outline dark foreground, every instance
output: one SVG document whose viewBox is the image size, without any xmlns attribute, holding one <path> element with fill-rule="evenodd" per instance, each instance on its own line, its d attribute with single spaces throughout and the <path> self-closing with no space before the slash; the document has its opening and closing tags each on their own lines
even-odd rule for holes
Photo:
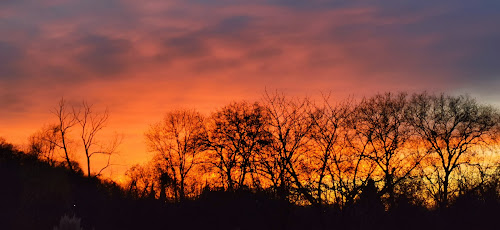
<svg viewBox="0 0 500 230">
<path fill-rule="evenodd" d="M 2 183 L 0 191 L 0 229 L 53 229 L 64 215 L 75 216 L 80 219 L 83 229 L 244 229 L 432 229 L 499 229 L 500 200 L 497 186 L 480 195 L 478 193 L 464 194 L 448 208 L 437 210 L 431 210 L 411 204 L 403 199 L 399 200 L 396 207 L 386 212 L 380 202 L 376 200 L 361 199 L 355 204 L 341 210 L 335 206 L 312 207 L 297 206 L 274 198 L 265 192 L 245 191 L 230 192 L 207 190 L 194 200 L 189 200 L 179 203 L 165 203 L 153 198 L 144 198 L 138 199 L 130 196 L 120 187 L 113 183 L 94 178 L 86 178 L 82 174 L 71 172 L 62 166 L 52 166 L 33 157 L 16 151 L 8 146 L 0 146 L 0 179 Z"/>
</svg>

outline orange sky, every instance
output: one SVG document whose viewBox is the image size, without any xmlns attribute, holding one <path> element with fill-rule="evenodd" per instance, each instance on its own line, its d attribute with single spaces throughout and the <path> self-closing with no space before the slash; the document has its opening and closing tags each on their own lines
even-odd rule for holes
<svg viewBox="0 0 500 230">
<path fill-rule="evenodd" d="M 200 0 L 173 1 L 91 0 L 87 1 L 65 0 L 7 0 L 0 3 L 0 126 L 0 135 L 15 144 L 24 144 L 28 136 L 55 118 L 49 112 L 63 96 L 74 104 L 84 99 L 100 108 L 109 107 L 110 119 L 105 135 L 116 132 L 124 136 L 119 155 L 114 159 L 113 176 L 121 175 L 131 165 L 149 159 L 143 136 L 149 125 L 159 120 L 165 112 L 178 107 L 195 108 L 206 113 L 235 100 L 258 100 L 265 90 L 280 90 L 295 96 L 312 96 L 331 91 L 335 98 L 344 98 L 350 95 L 360 96 L 387 91 L 443 91 L 451 93 L 468 93 L 484 102 L 498 104 L 500 100 L 497 92 L 500 73 L 500 57 L 499 4 L 492 1 L 468 1 L 462 0 L 403 3 L 395 0 L 357 2 L 353 1 L 293 0 L 252 1 Z"/>
</svg>

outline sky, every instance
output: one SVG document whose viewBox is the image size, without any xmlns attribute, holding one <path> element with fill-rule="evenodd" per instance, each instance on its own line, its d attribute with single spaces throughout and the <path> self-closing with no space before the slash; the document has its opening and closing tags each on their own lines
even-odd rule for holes
<svg viewBox="0 0 500 230">
<path fill-rule="evenodd" d="M 428 1 L 382 0 L 359 1 L 345 0 L 170 0 L 85 0 L 1 0 L 0 6 L 0 136 L 17 145 L 25 144 L 27 137 L 43 126 L 54 122 L 55 118 L 51 111 L 63 96 L 70 104 L 77 104 L 84 100 L 94 105 L 98 111 L 108 107 L 110 117 L 102 138 L 106 138 L 116 133 L 124 138 L 108 175 L 117 179 L 131 165 L 147 161 L 153 155 L 147 151 L 143 133 L 167 112 L 177 108 L 194 108 L 206 114 L 232 101 L 245 100 L 259 100 L 265 90 L 278 90 L 290 95 L 309 96 L 329 91 L 336 98 L 364 96 L 387 91 L 466 93 L 485 103 L 500 105 L 500 0 L 440 0 Z"/>
</svg>

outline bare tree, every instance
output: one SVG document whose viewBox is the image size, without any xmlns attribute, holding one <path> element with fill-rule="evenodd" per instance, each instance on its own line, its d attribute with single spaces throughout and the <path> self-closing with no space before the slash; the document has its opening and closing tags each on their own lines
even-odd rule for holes
<svg viewBox="0 0 500 230">
<path fill-rule="evenodd" d="M 254 178 L 254 171 L 255 159 L 270 141 L 270 134 L 266 127 L 266 119 L 263 107 L 259 103 L 250 104 L 246 102 L 239 102 L 230 104 L 224 107 L 212 115 L 209 124 L 208 136 L 209 138 L 209 144 L 212 154 L 210 162 L 217 168 L 225 185 L 228 190 L 232 190 L 236 188 L 242 188 L 247 180 Z M 253 177 L 248 179 L 249 175 Z"/>
<path fill-rule="evenodd" d="M 67 106 L 67 103 L 63 97 L 59 102 L 57 107 L 51 111 L 57 118 L 57 123 L 48 127 L 37 133 L 30 138 L 30 148 L 34 151 L 46 151 L 39 148 L 47 148 L 51 149 L 50 155 L 53 155 L 53 147 L 57 147 L 63 151 L 66 164 L 70 170 L 75 171 L 80 170 L 77 162 L 73 159 L 71 159 L 70 146 L 70 132 L 78 125 L 80 129 L 79 135 L 83 145 L 83 149 L 86 157 L 87 165 L 87 173 L 90 178 L 91 172 L 91 163 L 90 158 L 96 154 L 102 154 L 107 156 L 107 164 L 94 175 L 98 176 L 107 168 L 111 165 L 110 162 L 111 156 L 115 151 L 121 139 L 117 136 L 105 146 L 96 138 L 105 125 L 109 116 L 107 110 L 101 113 L 93 111 L 92 106 L 84 101 L 81 107 Z"/>
<path fill-rule="evenodd" d="M 428 182 L 436 186 L 437 193 L 435 194 L 435 198 L 439 206 L 443 207 L 449 204 L 450 195 L 455 191 L 450 191 L 451 175 L 459 166 L 468 162 L 468 156 L 474 155 L 477 147 L 489 145 L 494 138 L 498 135 L 496 128 L 499 121 L 499 112 L 492 107 L 478 104 L 475 100 L 467 96 L 458 96 L 430 95 L 426 93 L 413 95 L 409 111 L 409 120 L 413 126 L 430 153 L 429 167 L 432 171 L 432 174 L 426 174 Z"/>
<path fill-rule="evenodd" d="M 371 178 L 376 168 L 376 165 L 366 157 L 367 153 L 368 141 L 356 131 L 357 128 L 355 120 L 352 113 L 348 116 L 347 127 L 344 134 L 344 140 L 343 147 L 332 156 L 332 165 L 327 169 L 334 183 L 332 183 L 332 189 L 339 193 L 338 199 L 336 200 L 339 205 L 346 207 L 352 205 L 359 196 Z"/>
<path fill-rule="evenodd" d="M 329 175 L 329 183 L 325 183 L 328 189 L 333 192 L 335 202 L 342 207 L 347 207 L 352 206 L 370 180 L 376 168 L 376 164 L 368 159 L 369 139 L 358 130 L 363 129 L 356 111 L 355 101 L 348 100 L 337 108 L 331 106 L 326 102 L 327 108 L 326 118 L 331 117 L 326 121 L 322 122 L 327 126 L 323 126 L 323 134 L 315 138 L 325 139 L 317 146 L 322 146 L 321 149 L 330 148 L 328 157 L 331 163 L 327 165 L 326 169 Z M 325 149 L 322 154 L 326 154 Z"/>
<path fill-rule="evenodd" d="M 309 116 L 311 107 L 307 98 L 302 100 L 296 99 L 290 100 L 283 95 L 278 93 L 271 95 L 266 92 L 264 96 L 264 101 L 269 119 L 269 127 L 273 137 L 273 141 L 271 145 L 271 150 L 261 163 L 264 171 L 277 191 L 279 197 L 288 199 L 292 188 L 298 193 L 296 195 L 303 197 L 312 204 L 317 204 L 317 201 L 312 194 L 311 189 L 302 184 L 305 180 L 300 176 L 308 176 L 307 172 L 301 175 L 299 169 L 303 166 L 307 166 L 307 158 L 306 153 L 309 140 L 308 136 L 312 128 L 313 124 Z"/>
<path fill-rule="evenodd" d="M 177 201 L 186 199 L 188 184 L 188 180 L 193 168 L 200 163 L 199 154 L 205 150 L 206 131 L 204 125 L 204 119 L 201 114 L 193 110 L 177 110 L 166 114 L 162 121 L 152 125 L 149 130 L 145 135 L 150 151 L 156 153 L 159 159 L 159 163 L 158 167 L 161 167 L 161 172 L 166 183 L 168 177 L 169 183 L 174 191 L 174 197 Z"/>
<path fill-rule="evenodd" d="M 338 156 L 342 152 L 345 147 L 345 142 L 346 122 L 349 112 L 349 107 L 345 104 L 332 105 L 329 101 L 329 96 L 324 96 L 323 104 L 319 105 L 315 105 L 315 110 L 311 110 L 310 116 L 312 119 L 313 125 L 312 130 L 310 133 L 314 146 L 311 157 L 311 167 L 313 168 L 314 174 L 311 178 L 314 180 L 309 183 L 314 183 L 316 191 L 315 194 L 316 198 L 320 204 L 324 201 L 328 202 L 332 197 L 326 195 L 326 193 L 333 190 L 334 201 L 336 198 L 336 189 L 333 188 L 338 185 L 336 179 L 330 175 L 330 170 L 334 166 Z"/>
<path fill-rule="evenodd" d="M 390 207 L 395 205 L 395 186 L 409 176 L 422 159 L 423 154 L 419 154 L 418 149 L 413 148 L 411 130 L 406 118 L 407 102 L 407 95 L 404 93 L 395 94 L 387 93 L 383 95 L 379 94 L 369 98 L 365 98 L 357 105 L 355 114 L 357 122 L 356 127 L 356 132 L 366 140 L 367 146 L 366 157 L 377 165 L 378 170 L 376 172 L 381 178 L 384 183 L 380 193 L 387 195 Z"/>
<path fill-rule="evenodd" d="M 119 144 L 119 140 L 117 136 L 108 146 L 104 146 L 101 142 L 98 141 L 97 136 L 102 130 L 105 126 L 109 117 L 107 109 L 103 112 L 95 112 L 93 109 L 93 105 L 88 103 L 84 101 L 81 108 L 77 109 L 73 107 L 73 114 L 74 118 L 79 125 L 80 131 L 80 140 L 82 141 L 84 152 L 86 157 L 87 169 L 87 174 L 89 178 L 91 175 L 91 159 L 94 155 L 99 154 L 107 156 L 107 161 L 106 165 L 101 168 L 96 174 L 96 176 L 100 175 L 102 172 L 104 170 L 110 166 L 111 155 L 115 153 L 116 149 Z"/>
<path fill-rule="evenodd" d="M 57 131 L 60 137 L 60 142 L 54 142 L 59 148 L 63 149 L 65 157 L 66 163 L 70 170 L 75 171 L 72 161 L 70 158 L 68 143 L 68 134 L 72 127 L 77 124 L 78 121 L 72 112 L 67 106 L 63 97 L 59 102 L 57 107 L 52 110 L 52 113 L 58 118 L 57 127 Z"/>
</svg>

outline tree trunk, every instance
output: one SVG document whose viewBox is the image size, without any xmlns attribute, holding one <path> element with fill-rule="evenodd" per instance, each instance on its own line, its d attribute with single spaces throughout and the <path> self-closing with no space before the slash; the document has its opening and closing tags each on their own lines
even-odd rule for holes
<svg viewBox="0 0 500 230">
<path fill-rule="evenodd" d="M 65 157 L 69 168 L 70 168 L 71 171 L 74 171 L 72 164 L 69 158 L 69 154 L 67 148 L 64 135 L 64 132 L 61 132 L 61 135 L 63 147 L 65 153 Z"/>
<path fill-rule="evenodd" d="M 184 179 L 186 179 L 182 176 L 181 178 L 180 185 L 179 197 L 180 201 L 183 201 L 185 198 L 184 183 Z"/>
<path fill-rule="evenodd" d="M 448 194 L 449 180 L 450 172 L 445 172 L 445 176 L 443 184 L 443 191 L 441 203 L 441 208 L 443 208 L 447 206 L 448 204 Z"/>
</svg>

